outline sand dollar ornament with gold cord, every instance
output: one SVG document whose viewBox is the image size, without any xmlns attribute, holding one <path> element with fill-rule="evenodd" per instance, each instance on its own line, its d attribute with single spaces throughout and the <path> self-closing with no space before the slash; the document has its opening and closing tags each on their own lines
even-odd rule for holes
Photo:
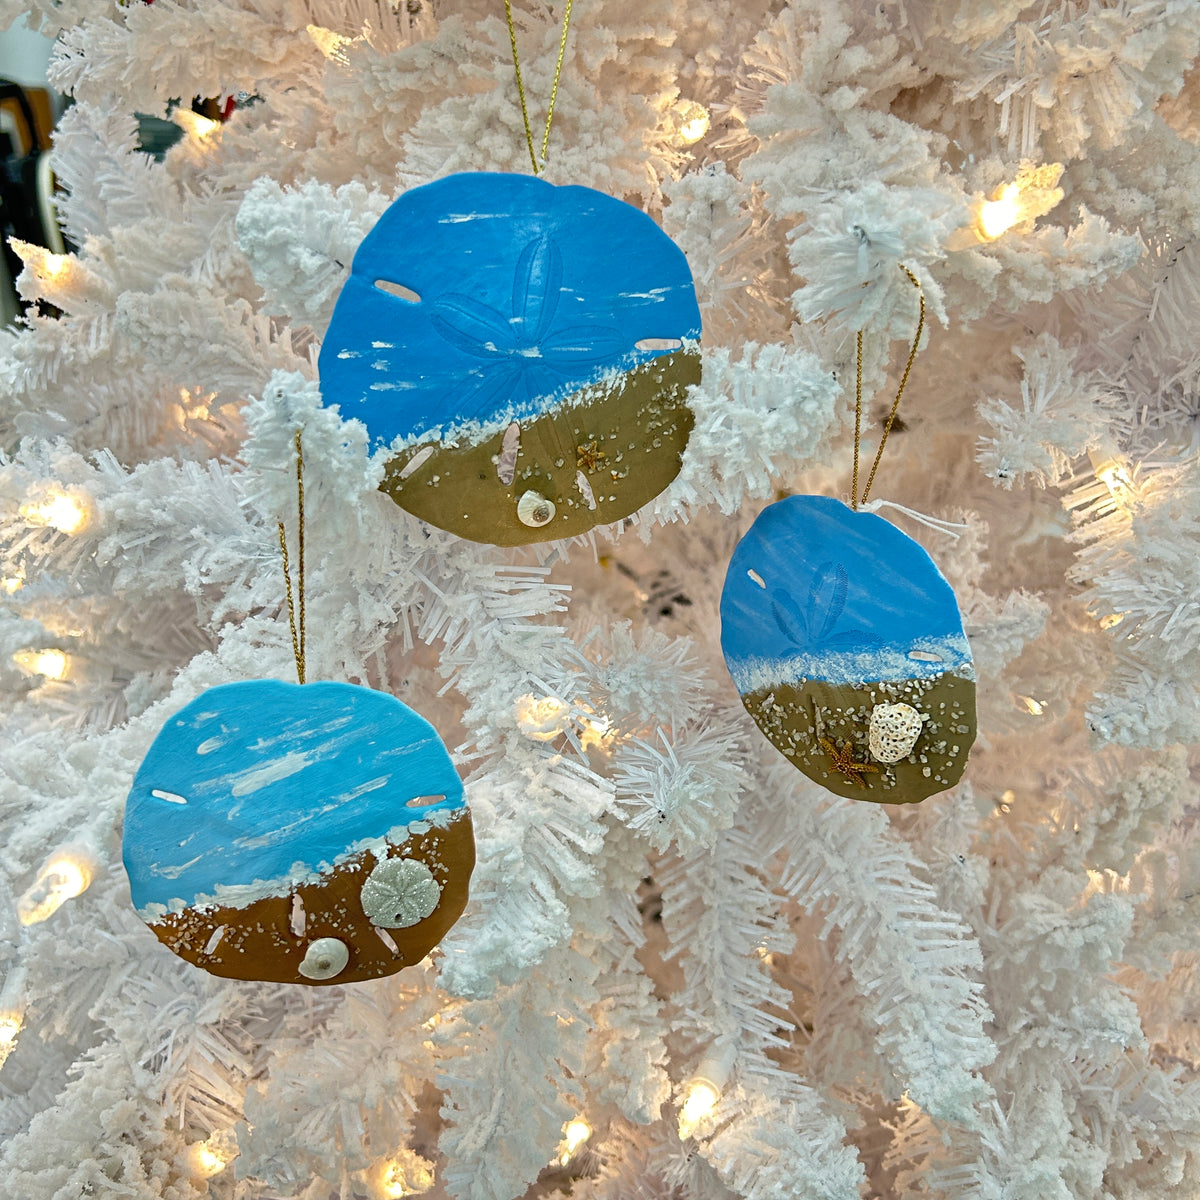
<svg viewBox="0 0 1200 1200">
<path fill-rule="evenodd" d="M 682 252 L 648 215 L 622 201 L 583 186 L 554 186 L 541 179 L 525 113 L 533 175 L 478 173 L 453 175 L 401 194 L 360 244 L 322 347 L 318 367 L 324 401 L 366 424 L 375 446 L 394 449 L 381 487 L 398 505 L 427 522 L 474 541 L 513 546 L 568 537 L 628 516 L 659 494 L 678 473 L 694 419 L 686 402 L 689 386 L 700 382 L 700 316 L 689 267 Z M 559 59 L 560 68 L 571 7 L 567 6 Z M 542 148 L 543 160 L 553 113 L 552 98 Z"/>
<path fill-rule="evenodd" d="M 297 633 L 289 574 L 288 593 L 299 684 L 262 679 L 218 686 L 203 693 L 166 722 L 136 773 L 126 806 L 122 849 L 134 906 L 161 942 L 187 961 L 216 975 L 238 979 L 322 985 L 362 981 L 392 974 L 424 957 L 454 924 L 466 904 L 475 854 L 471 820 L 457 773 L 442 740 L 427 721 L 389 694 L 342 682 L 305 682 L 303 615 Z M 303 614 L 303 566 L 299 586 Z"/>
<path fill-rule="evenodd" d="M 953 591 L 925 550 L 884 518 L 859 508 L 866 500 L 912 364 L 924 322 L 924 296 L 917 336 L 863 495 L 857 496 L 861 381 L 856 399 L 855 464 L 851 506 L 825 496 L 793 495 L 764 509 L 733 552 L 721 598 L 721 640 L 726 662 L 747 710 L 770 741 L 804 774 L 840 796 L 889 803 L 911 803 L 953 786 L 962 775 L 976 731 L 975 680 L 972 658 Z M 859 381 L 863 347 L 858 335 Z"/>
</svg>

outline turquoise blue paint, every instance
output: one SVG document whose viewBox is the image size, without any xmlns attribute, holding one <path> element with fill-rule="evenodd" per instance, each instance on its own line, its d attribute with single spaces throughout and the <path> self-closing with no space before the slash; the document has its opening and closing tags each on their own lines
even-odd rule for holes
<svg viewBox="0 0 1200 1200">
<path fill-rule="evenodd" d="M 812 495 L 789 497 L 764 509 L 734 551 L 721 598 L 721 643 L 728 667 L 743 695 L 771 684 L 816 679 L 838 684 L 929 677 L 945 672 L 973 679 L 971 659 L 954 593 L 927 553 L 909 537 L 878 515 L 854 511 L 836 499 Z"/>
<path fill-rule="evenodd" d="M 581 186 L 555 186 L 527 174 L 457 174 L 402 194 L 386 211 L 358 249 L 321 349 L 319 371 L 324 402 L 338 406 L 343 417 L 363 420 L 377 446 L 470 422 L 486 423 L 541 415 L 559 400 L 614 372 L 625 372 L 670 350 L 638 350 L 635 343 L 647 339 L 699 340 L 701 320 L 685 255 L 647 214 L 613 197 Z M 377 279 L 403 286 L 420 299 L 405 299 L 375 287 Z"/>
<path fill-rule="evenodd" d="M 435 728 L 391 695 L 346 683 L 322 682 L 300 685 L 276 681 L 248 681 L 219 686 L 204 693 L 165 723 L 137 773 L 126 805 L 123 850 L 135 909 L 151 904 L 193 903 L 198 896 L 212 896 L 219 886 L 234 887 L 322 869 L 361 840 L 383 837 L 388 831 L 439 812 L 464 808 L 463 787 Z M 444 796 L 442 800 L 410 809 L 409 799 Z"/>
</svg>

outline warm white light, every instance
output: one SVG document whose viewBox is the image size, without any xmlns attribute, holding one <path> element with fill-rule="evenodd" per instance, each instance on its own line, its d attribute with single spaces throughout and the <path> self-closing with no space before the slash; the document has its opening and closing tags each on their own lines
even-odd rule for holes
<svg viewBox="0 0 1200 1200">
<path fill-rule="evenodd" d="M 48 252 L 40 256 L 40 260 L 35 266 L 35 271 L 45 282 L 53 282 L 65 274 L 70 265 L 70 257 Z"/>
<path fill-rule="evenodd" d="M 21 1015 L 12 1013 L 2 1013 L 0 1017 L 0 1068 L 15 1048 L 17 1039 L 23 1024 Z"/>
<path fill-rule="evenodd" d="M 1058 184 L 1063 174 L 1063 165 L 1055 163 L 1039 166 L 1025 161 L 1021 166 L 1014 180 L 999 187 L 989 199 L 978 202 L 973 208 L 970 224 L 952 232 L 946 243 L 947 250 L 959 250 L 977 247 L 981 244 L 996 240 L 1013 227 L 1031 221 L 1051 211 L 1065 196 Z"/>
<path fill-rule="evenodd" d="M 703 138 L 710 128 L 710 116 L 707 110 L 700 104 L 693 102 L 683 104 L 680 114 L 679 138 L 683 145 L 691 145 Z"/>
<path fill-rule="evenodd" d="M 979 224 L 983 235 L 990 240 L 997 239 L 1021 219 L 1021 211 L 1018 203 L 1020 191 L 1016 184 L 1009 184 L 1002 189 L 998 199 L 984 202 L 980 209 Z"/>
<path fill-rule="evenodd" d="M 91 884 L 94 862 L 89 856 L 81 852 L 64 851 L 52 856 L 42 867 L 34 883 L 19 899 L 17 905 L 18 917 L 22 925 L 28 926 L 45 921 L 54 914 L 65 901 L 81 894 Z"/>
<path fill-rule="evenodd" d="M 583 750 L 596 749 L 607 751 L 611 749 L 611 745 L 616 735 L 606 717 L 593 715 L 580 717 L 580 745 Z"/>
<path fill-rule="evenodd" d="M 555 697 L 536 698 L 531 694 L 520 696 L 516 703 L 516 716 L 522 732 L 535 740 L 549 741 L 561 734 L 568 725 L 570 716 L 570 705 Z"/>
<path fill-rule="evenodd" d="M 30 501 L 20 506 L 19 515 L 30 524 L 51 527 L 63 533 L 76 534 L 86 527 L 90 519 L 90 507 L 86 500 L 78 495 L 66 491 L 54 490 L 35 500 Z"/>
<path fill-rule="evenodd" d="M 1124 495 L 1133 485 L 1133 481 L 1124 463 L 1116 459 L 1107 459 L 1094 466 L 1096 476 L 1109 490 L 1111 495 L 1116 499 Z"/>
<path fill-rule="evenodd" d="M 564 1129 L 563 1151 L 559 1158 L 560 1165 L 566 1166 L 579 1148 L 591 1137 L 592 1131 L 591 1127 L 585 1119 L 580 1116 L 567 1123 Z"/>
<path fill-rule="evenodd" d="M 174 110 L 171 119 L 196 141 L 203 142 L 207 140 L 217 131 L 221 128 L 221 122 L 214 120 L 187 108 L 179 107 Z"/>
<path fill-rule="evenodd" d="M 578 1118 L 567 1124 L 565 1131 L 567 1150 L 572 1153 L 590 1138 L 592 1130 L 589 1124 L 582 1118 Z"/>
<path fill-rule="evenodd" d="M 1106 615 L 1099 620 L 1100 629 L 1107 630 L 1119 625 L 1124 619 L 1127 613 L 1121 612 Z"/>
<path fill-rule="evenodd" d="M 375 1193 L 384 1200 L 399 1200 L 403 1197 L 418 1195 L 427 1191 L 432 1187 L 434 1177 L 431 1163 L 411 1151 L 401 1150 L 390 1161 L 384 1162 Z"/>
<path fill-rule="evenodd" d="M 208 420 L 211 415 L 208 405 L 216 396 L 215 392 L 203 393 L 200 388 L 190 389 L 185 387 L 180 389 L 179 396 L 180 407 L 177 411 L 177 421 L 181 429 L 186 429 L 189 420 Z"/>
<path fill-rule="evenodd" d="M 706 1121 L 714 1112 L 736 1059 L 736 1045 L 732 1042 L 717 1043 L 709 1049 L 694 1072 L 688 1085 L 684 1103 L 679 1114 L 678 1127 L 680 1137 L 685 1139 L 691 1137 L 699 1125 Z"/>
<path fill-rule="evenodd" d="M 23 572 L 19 572 L 13 575 L 0 577 L 0 585 L 7 594 L 11 595 L 17 592 L 24 586 L 25 578 Z"/>
<path fill-rule="evenodd" d="M 346 48 L 358 39 L 351 38 L 324 27 L 314 24 L 307 24 L 306 30 L 315 45 L 326 59 L 345 64 L 348 60 Z"/>
<path fill-rule="evenodd" d="M 207 1141 L 194 1143 L 189 1147 L 189 1164 L 192 1174 L 197 1177 L 207 1179 L 219 1174 L 229 1164 L 229 1159 L 220 1146 L 214 1144 L 213 1139 Z"/>
<path fill-rule="evenodd" d="M 62 650 L 52 649 L 21 650 L 13 655 L 13 659 L 17 666 L 31 676 L 42 676 L 49 680 L 61 680 L 66 676 L 70 659 Z"/>
<path fill-rule="evenodd" d="M 1045 707 L 1043 703 L 1030 696 L 1019 696 L 1018 699 L 1029 714 L 1036 716 L 1042 715 Z"/>
<path fill-rule="evenodd" d="M 695 1080 L 690 1084 L 687 1096 L 679 1117 L 679 1133 L 682 1138 L 690 1137 L 700 1123 L 713 1114 L 719 1099 L 719 1092 L 711 1083 L 701 1080 Z"/>
</svg>

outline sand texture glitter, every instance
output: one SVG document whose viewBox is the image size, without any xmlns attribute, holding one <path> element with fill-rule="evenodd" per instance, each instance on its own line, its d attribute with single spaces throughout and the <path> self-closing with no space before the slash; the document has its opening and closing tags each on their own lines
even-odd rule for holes
<svg viewBox="0 0 1200 1200">
<path fill-rule="evenodd" d="M 818 680 L 776 685 L 744 695 L 743 703 L 764 734 L 806 775 L 838 795 L 887 803 L 913 803 L 947 788 L 960 778 L 975 732 L 975 682 L 948 674 L 936 678 L 856 684 L 834 684 Z M 876 761 L 869 752 L 868 734 L 871 711 L 876 704 L 907 702 L 927 717 L 911 754 L 891 765 Z M 843 754 L 830 753 L 822 739 Z"/>
</svg>

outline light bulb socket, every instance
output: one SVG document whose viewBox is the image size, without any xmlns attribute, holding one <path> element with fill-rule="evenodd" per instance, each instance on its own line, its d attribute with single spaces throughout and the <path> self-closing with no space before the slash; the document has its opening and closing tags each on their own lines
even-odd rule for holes
<svg viewBox="0 0 1200 1200">
<path fill-rule="evenodd" d="M 736 1044 L 731 1040 L 714 1043 L 708 1050 L 693 1073 L 689 1082 L 690 1086 L 705 1084 L 718 1095 L 722 1093 L 727 1083 L 736 1059 Z"/>
</svg>

